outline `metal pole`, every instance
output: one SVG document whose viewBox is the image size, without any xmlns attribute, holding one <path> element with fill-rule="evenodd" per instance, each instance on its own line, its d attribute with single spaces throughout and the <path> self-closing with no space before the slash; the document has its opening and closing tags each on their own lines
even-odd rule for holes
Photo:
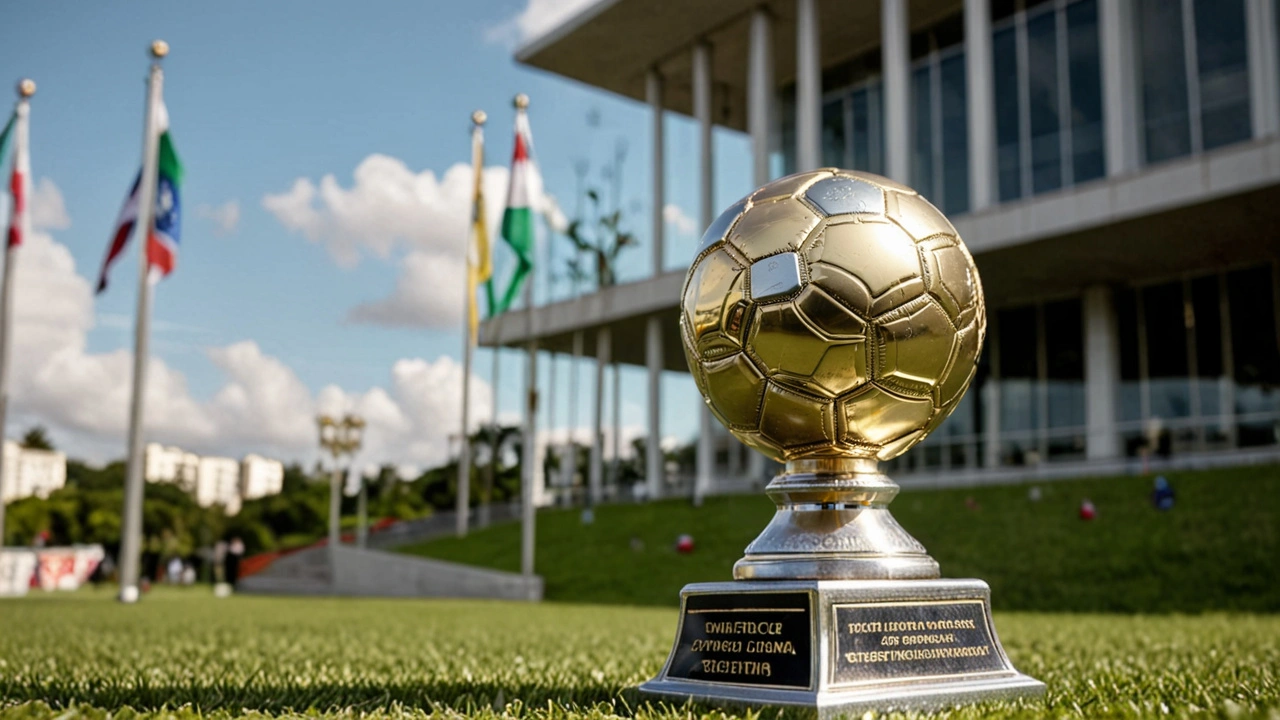
<svg viewBox="0 0 1280 720">
<path fill-rule="evenodd" d="M 475 313 L 475 288 L 474 283 L 475 265 L 480 259 L 474 258 L 475 224 L 474 220 L 469 224 L 464 251 L 467 265 L 466 300 L 464 309 L 462 403 L 461 418 L 461 441 L 458 470 L 456 501 L 456 534 L 460 537 L 465 537 L 468 530 L 471 475 L 471 448 L 468 435 L 470 426 L 470 389 L 473 361 L 473 348 L 475 341 L 471 319 Z M 485 112 L 477 110 L 472 115 L 472 157 L 475 188 L 479 189 L 483 167 L 483 125 L 486 119 Z M 480 208 L 473 207 L 473 213 L 478 212 Z"/>
<path fill-rule="evenodd" d="M 342 477 L 340 461 L 340 457 L 336 452 L 333 454 L 334 466 L 331 474 L 330 511 L 328 541 L 330 548 L 336 548 L 341 542 L 340 528 L 342 483 Z"/>
<path fill-rule="evenodd" d="M 577 464 L 578 456 L 575 436 L 578 411 L 578 387 L 579 367 L 583 349 L 583 334 L 581 330 L 576 330 L 573 335 L 572 356 L 570 363 L 568 429 L 566 443 L 566 451 L 567 459 L 563 467 L 563 482 L 566 487 L 573 488 L 577 473 Z M 568 498 L 572 499 L 572 489 Z"/>
<path fill-rule="evenodd" d="M 610 362 L 609 358 L 611 351 L 611 328 L 607 324 L 597 329 L 596 365 L 595 370 L 595 388 L 593 400 L 593 416 L 589 476 L 589 486 L 587 496 L 587 506 L 589 509 L 600 502 L 603 480 L 603 455 L 602 440 L 603 418 L 603 401 L 605 389 L 605 369 Z"/>
<path fill-rule="evenodd" d="M 477 525 L 482 528 L 488 526 L 490 522 L 490 507 L 500 454 L 500 428 L 498 420 L 499 402 L 500 359 L 500 346 L 495 345 L 492 350 L 491 397 L 491 424 L 490 460 L 486 469 L 481 500 L 478 510 Z M 496 324 L 501 322 L 501 316 L 495 319 Z"/>
<path fill-rule="evenodd" d="M 143 465 L 144 402 L 148 357 L 149 324 L 151 308 L 151 287 L 146 247 L 147 237 L 154 220 L 158 148 L 156 128 L 156 114 L 161 100 L 163 77 L 160 61 L 168 52 L 168 46 L 162 41 L 155 41 L 150 48 L 153 60 L 150 71 L 144 127 L 142 167 L 140 178 L 137 229 L 139 236 L 139 284 L 136 314 L 132 399 L 128 440 L 128 452 L 119 565 L 120 571 L 120 602 L 133 603 L 139 599 L 139 571 L 142 525 L 142 509 L 144 488 Z"/>
<path fill-rule="evenodd" d="M 8 372 L 12 315 L 13 274 L 17 256 L 17 245 L 11 244 L 6 247 L 3 275 L 3 285 L 0 289 L 0 443 L 2 443 L 7 417 L 8 391 Z M 16 110 L 17 120 L 13 167 L 23 169 L 21 195 L 25 202 L 30 202 L 30 169 L 19 167 L 19 153 L 29 153 L 29 98 L 35 93 L 35 83 L 30 80 L 22 80 L 18 86 L 19 99 Z M 12 214 L 19 224 L 19 236 L 24 241 L 30 237 L 30 209 L 13 207 Z M 0 458 L 0 548 L 4 547 L 5 529 L 5 481 L 2 458 Z"/>
<path fill-rule="evenodd" d="M 648 316 L 646 323 L 646 361 L 648 373 L 648 429 L 645 450 L 645 479 L 647 486 L 647 499 L 657 500 L 663 492 L 664 460 L 661 445 L 661 376 L 663 368 L 662 322 L 657 314 Z"/>
<path fill-rule="evenodd" d="M 356 539 L 358 548 L 363 550 L 367 548 L 368 526 L 367 497 L 367 482 L 362 472 L 358 475 L 360 482 L 358 501 L 358 522 Z"/>
<path fill-rule="evenodd" d="M 534 571 L 535 527 L 536 520 L 534 487 L 538 463 L 536 423 L 538 399 L 537 384 L 537 341 L 531 341 L 528 346 L 526 408 L 526 422 L 522 469 L 521 500 L 521 571 L 526 581 L 526 588 L 531 587 L 530 581 Z"/>
</svg>

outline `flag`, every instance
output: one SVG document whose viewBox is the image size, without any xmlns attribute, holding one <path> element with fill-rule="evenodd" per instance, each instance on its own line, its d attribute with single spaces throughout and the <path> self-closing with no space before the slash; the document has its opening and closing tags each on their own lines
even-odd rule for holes
<svg viewBox="0 0 1280 720">
<path fill-rule="evenodd" d="M 534 215 L 531 207 L 532 191 L 542 187 L 540 175 L 532 157 L 532 140 L 527 115 L 522 109 L 517 111 L 515 126 L 515 143 L 510 173 L 507 203 L 503 217 L 501 235 L 514 253 L 516 265 L 507 286 L 500 296 L 496 294 L 492 279 L 488 285 L 490 316 L 497 315 L 507 311 L 518 294 L 532 269 L 532 258 L 534 247 Z"/>
<path fill-rule="evenodd" d="M 168 130 L 169 120 L 166 108 L 160 103 L 154 119 L 156 130 L 160 135 L 158 143 L 158 166 L 154 221 L 148 235 L 146 248 L 150 279 L 154 281 L 168 274 L 175 267 L 180 231 L 180 213 L 179 188 L 183 171 Z M 118 215 L 115 230 L 100 272 L 96 293 L 101 294 L 107 287 L 109 270 L 123 252 L 132 234 L 137 221 L 141 175 L 139 170 Z"/>
<path fill-rule="evenodd" d="M 30 173 L 29 150 L 26 116 L 28 110 L 24 100 L 15 111 L 0 138 L 0 159 L 7 149 L 11 130 L 15 130 L 15 145 L 9 186 L 12 198 L 8 231 L 8 248 L 22 245 L 24 229 L 24 216 L 27 211 L 27 204 Z"/>
<path fill-rule="evenodd" d="M 482 184 L 484 155 L 482 129 L 478 124 L 473 130 L 473 160 L 474 174 L 473 211 L 471 226 L 471 242 L 468 248 L 467 266 L 468 270 L 468 315 L 470 342 L 475 343 L 479 321 L 479 317 L 476 300 L 476 292 L 480 284 L 489 282 L 492 275 L 492 266 Z"/>
</svg>

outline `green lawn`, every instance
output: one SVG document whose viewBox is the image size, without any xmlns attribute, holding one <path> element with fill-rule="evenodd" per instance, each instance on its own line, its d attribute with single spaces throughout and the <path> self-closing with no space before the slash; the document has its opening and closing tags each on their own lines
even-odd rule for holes
<svg viewBox="0 0 1280 720">
<path fill-rule="evenodd" d="M 1280 611 L 1280 466 L 1167 474 L 1177 490 L 1177 508 L 1165 514 L 1151 509 L 1148 499 L 1152 478 L 1124 477 L 1041 483 L 1042 500 L 1031 503 L 1026 486 L 904 491 L 891 506 L 896 517 L 940 561 L 943 577 L 978 577 L 991 584 L 995 609 L 1051 611 L 1196 612 L 1207 610 Z M 544 577 L 548 600 L 676 607 L 679 589 L 688 582 L 730 579 L 732 565 L 773 514 L 773 504 L 762 494 L 709 499 L 701 510 L 680 499 L 644 505 L 599 507 L 594 525 L 582 526 L 577 510 L 549 510 L 538 514 L 536 571 Z M 447 538 L 407 548 L 404 552 L 515 571 L 519 569 L 519 526 L 510 524 L 483 530 L 466 539 Z M 676 553 L 673 545 L 681 532 L 694 535 L 698 547 L 690 556 Z M 1078 503 L 1088 496 L 1098 507 L 1097 520 L 1083 523 L 1077 516 Z M 632 537 L 640 540 L 643 549 L 632 550 Z"/>
<path fill-rule="evenodd" d="M 529 605 L 491 602 L 346 600 L 240 597 L 219 601 L 203 590 L 165 592 L 162 588 L 137 606 L 121 607 L 104 591 L 0 601 L 0 720 L 93 718 L 127 720 L 135 709 L 156 718 L 306 716 L 387 718 L 424 717 L 496 717 L 577 720 L 617 717 L 726 720 L 736 717 L 700 708 L 649 707 L 627 690 L 658 672 L 673 638 L 676 613 L 669 609 L 561 604 Z M 997 613 L 996 626 L 1016 666 L 1049 684 L 1044 702 L 976 706 L 941 715 L 950 718 L 1013 717 L 1280 717 L 1280 617 L 1242 613 L 1189 616 Z"/>
</svg>

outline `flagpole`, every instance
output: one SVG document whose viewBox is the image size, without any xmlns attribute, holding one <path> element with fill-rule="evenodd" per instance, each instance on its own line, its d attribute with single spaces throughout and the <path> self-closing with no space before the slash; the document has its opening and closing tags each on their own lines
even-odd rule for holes
<svg viewBox="0 0 1280 720">
<path fill-rule="evenodd" d="M 474 328 L 472 319 L 476 313 L 475 302 L 475 263 L 480 260 L 473 258 L 474 250 L 476 220 L 473 216 L 469 224 L 465 252 L 467 271 L 463 361 L 461 450 L 460 448 L 456 516 L 456 533 L 458 537 L 465 537 L 468 531 L 469 517 L 471 462 L 471 449 L 468 436 L 470 415 L 470 386 L 473 362 Z M 483 110 L 476 110 L 472 115 L 472 155 L 475 187 L 479 187 L 483 170 L 483 126 L 487 118 Z M 473 215 L 480 210 L 474 206 L 473 197 Z"/>
<path fill-rule="evenodd" d="M 13 301 L 14 277 L 17 243 L 9 242 L 6 248 L 3 272 L 3 285 L 0 289 L 0 441 L 2 441 L 7 419 L 8 391 L 8 372 Z M 19 153 L 27 152 L 29 139 L 29 99 L 35 94 L 36 86 L 31 79 L 23 79 L 18 83 L 17 90 L 19 98 L 15 112 L 16 117 L 14 155 L 14 169 L 18 169 Z M 19 180 L 23 184 L 20 193 L 24 207 L 18 208 L 19 197 L 11 198 L 15 206 L 11 211 L 13 219 L 18 221 L 18 236 L 22 241 L 30 237 L 30 213 L 25 206 L 30 197 L 29 169 Z M 0 548 L 3 548 L 5 535 L 4 463 L 0 461 Z"/>
<path fill-rule="evenodd" d="M 536 420 L 538 399 L 537 386 L 537 341 L 531 339 L 527 347 L 526 399 L 522 470 L 521 539 L 521 571 L 526 583 L 526 588 L 531 588 L 534 569 L 535 512 L 534 503 L 534 484 L 537 462 Z M 532 337 L 534 314 L 534 286 L 537 275 L 534 271 L 525 287 L 525 310 L 528 321 L 529 336 Z M 522 126 L 521 119 L 525 116 L 529 103 L 529 97 L 521 92 L 513 100 L 517 116 L 517 128 Z"/>
<path fill-rule="evenodd" d="M 149 350 L 149 327 L 152 301 L 147 252 L 147 239 L 154 221 L 158 165 L 157 160 L 158 148 L 156 128 L 156 114 L 162 94 L 163 78 L 161 62 L 170 50 L 166 42 L 156 39 L 149 48 L 153 60 L 150 70 L 144 127 L 142 167 L 139 186 L 138 217 L 136 227 L 142 238 L 138 244 L 139 266 L 139 284 L 135 326 L 135 340 L 132 395 L 128 439 L 128 452 L 119 565 L 120 588 L 119 601 L 134 604 L 139 598 L 139 567 L 142 531 L 144 402 Z"/>
</svg>

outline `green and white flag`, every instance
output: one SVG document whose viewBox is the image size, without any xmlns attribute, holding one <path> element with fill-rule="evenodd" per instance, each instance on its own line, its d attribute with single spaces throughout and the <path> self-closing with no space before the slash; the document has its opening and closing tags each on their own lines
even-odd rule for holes
<svg viewBox="0 0 1280 720">
<path fill-rule="evenodd" d="M 535 217 L 532 202 L 540 199 L 535 195 L 541 192 L 542 184 L 538 169 L 532 158 L 532 140 L 527 114 L 521 107 L 517 112 L 515 122 L 515 142 L 509 180 L 507 203 L 502 222 L 501 235 L 515 255 L 515 265 L 505 288 L 496 288 L 492 278 L 487 283 L 490 317 L 508 311 L 532 271 L 535 242 Z"/>
</svg>

